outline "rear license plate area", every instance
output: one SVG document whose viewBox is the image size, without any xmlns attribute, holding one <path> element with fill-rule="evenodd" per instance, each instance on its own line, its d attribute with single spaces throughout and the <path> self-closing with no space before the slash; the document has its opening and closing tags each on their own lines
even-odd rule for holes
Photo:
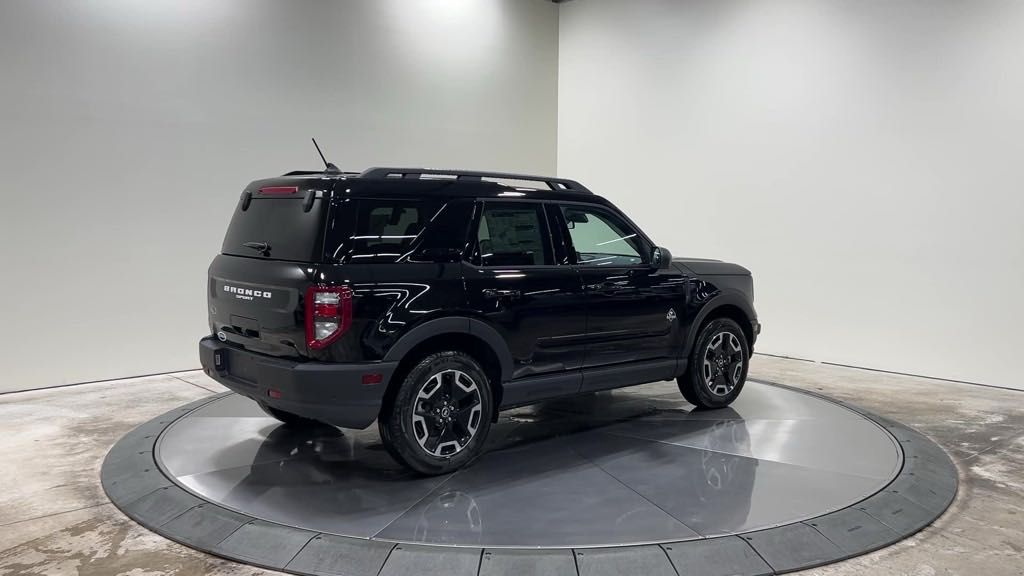
<svg viewBox="0 0 1024 576">
<path fill-rule="evenodd" d="M 231 377 L 253 384 L 257 383 L 257 364 L 247 355 L 243 353 L 230 355 L 228 372 Z"/>
</svg>

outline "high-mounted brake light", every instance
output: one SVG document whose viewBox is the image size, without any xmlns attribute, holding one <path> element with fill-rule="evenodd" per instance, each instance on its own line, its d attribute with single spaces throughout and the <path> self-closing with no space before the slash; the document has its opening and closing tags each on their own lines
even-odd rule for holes
<svg viewBox="0 0 1024 576">
<path fill-rule="evenodd" d="M 298 186 L 269 186 L 267 187 L 263 187 L 259 189 L 260 193 L 266 195 L 282 195 L 295 194 L 298 190 Z"/>
<path fill-rule="evenodd" d="M 348 330 L 351 324 L 352 316 L 352 289 L 346 286 L 335 287 L 316 285 L 309 287 L 306 292 L 305 307 L 305 322 L 307 344 L 312 349 L 318 350 L 327 347 Z"/>
</svg>

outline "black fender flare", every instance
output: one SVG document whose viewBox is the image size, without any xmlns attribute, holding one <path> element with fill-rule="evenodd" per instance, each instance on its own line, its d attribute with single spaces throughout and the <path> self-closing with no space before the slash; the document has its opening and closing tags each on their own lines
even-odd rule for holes
<svg viewBox="0 0 1024 576">
<path fill-rule="evenodd" d="M 690 354 L 700 330 L 706 319 L 723 306 L 733 306 L 739 309 L 746 317 L 748 322 L 757 316 L 742 292 L 729 290 L 720 292 L 704 303 L 689 328 L 684 349 L 687 358 Z M 751 328 L 750 326 L 741 326 L 742 329 L 747 330 Z"/>
<path fill-rule="evenodd" d="M 493 327 L 478 319 L 462 316 L 431 319 L 415 327 L 399 338 L 386 354 L 382 361 L 391 362 L 399 362 L 416 346 L 430 338 L 445 334 L 465 334 L 478 338 L 490 347 L 499 361 L 502 382 L 510 381 L 513 369 L 513 362 L 512 355 L 505 340 Z"/>
</svg>

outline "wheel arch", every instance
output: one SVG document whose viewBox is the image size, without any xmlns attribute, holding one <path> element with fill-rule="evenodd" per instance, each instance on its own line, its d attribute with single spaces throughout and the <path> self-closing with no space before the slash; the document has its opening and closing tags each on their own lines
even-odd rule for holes
<svg viewBox="0 0 1024 576">
<path fill-rule="evenodd" d="M 692 324 L 687 337 L 686 346 L 687 357 L 693 347 L 700 332 L 708 323 L 715 319 L 722 318 L 728 318 L 734 320 L 740 327 L 752 352 L 756 337 L 751 321 L 755 316 L 752 308 L 740 294 L 724 293 L 715 297 L 706 303 Z"/>
<path fill-rule="evenodd" d="M 467 317 L 446 317 L 428 321 L 414 328 L 395 343 L 382 360 L 399 362 L 388 384 L 387 399 L 396 390 L 400 381 L 419 358 L 429 353 L 444 350 L 461 350 L 473 356 L 480 364 L 491 384 L 496 415 L 503 393 L 503 383 L 512 377 L 512 356 L 503 338 L 493 327 L 478 319 Z"/>
</svg>

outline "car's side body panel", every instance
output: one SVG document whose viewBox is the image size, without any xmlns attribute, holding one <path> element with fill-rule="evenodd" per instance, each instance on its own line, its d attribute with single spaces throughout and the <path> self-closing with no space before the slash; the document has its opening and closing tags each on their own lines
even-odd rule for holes
<svg viewBox="0 0 1024 576">
<path fill-rule="evenodd" d="M 495 328 L 507 345 L 513 360 L 511 379 L 576 370 L 582 365 L 586 348 L 586 304 L 579 275 L 570 267 L 550 267 L 484 268 L 467 264 L 463 267 L 468 307 L 483 321 Z"/>
<path fill-rule="evenodd" d="M 682 343 L 679 316 L 686 309 L 688 277 L 674 268 L 654 269 L 646 265 L 634 267 L 580 267 L 580 273 L 583 278 L 587 299 L 587 350 L 585 364 L 587 368 L 647 360 L 676 357 Z"/>
</svg>

